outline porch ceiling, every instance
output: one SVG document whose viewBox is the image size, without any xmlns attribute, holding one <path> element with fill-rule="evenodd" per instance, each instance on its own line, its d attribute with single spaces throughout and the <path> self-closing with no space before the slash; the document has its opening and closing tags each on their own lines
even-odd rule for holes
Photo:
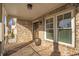
<svg viewBox="0 0 79 59">
<path fill-rule="evenodd" d="M 34 3 L 32 4 L 33 6 L 32 10 L 27 9 L 27 3 L 17 3 L 19 4 L 15 3 L 14 4 L 12 3 L 8 3 L 10 4 L 7 3 L 5 4 L 3 5 L 5 5 L 5 9 L 6 9 L 8 15 L 15 16 L 19 18 L 20 19 L 32 20 L 48 12 L 61 6 L 65 4 L 57 3 Z"/>
</svg>

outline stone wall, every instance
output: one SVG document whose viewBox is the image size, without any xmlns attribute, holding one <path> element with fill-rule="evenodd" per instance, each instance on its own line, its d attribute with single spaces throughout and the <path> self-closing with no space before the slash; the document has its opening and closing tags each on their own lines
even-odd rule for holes
<svg viewBox="0 0 79 59">
<path fill-rule="evenodd" d="M 78 53 L 79 51 L 79 6 L 77 9 L 76 18 L 76 22 L 75 20 L 76 24 L 76 48 Z"/>
<path fill-rule="evenodd" d="M 75 33 L 76 35 L 75 35 L 75 43 L 76 44 L 75 47 L 72 48 L 72 47 L 66 46 L 66 45 L 61 45 L 61 44 L 58 44 L 58 46 L 57 45 L 58 49 L 61 54 L 61 55 L 76 55 L 79 54 L 79 8 L 77 8 L 78 11 L 75 10 L 76 13 L 74 17 L 75 17 L 75 24 L 77 25 L 75 26 L 76 28 L 75 29 L 76 29 L 76 32 Z M 48 14 L 45 15 L 45 16 L 48 16 L 53 14 L 56 13 L 56 10 L 57 10 L 57 12 L 60 12 L 63 11 L 67 9 L 67 10 L 74 9 L 74 6 L 71 6 L 71 5 L 65 5 L 64 7 L 60 7 L 60 8 L 56 9 L 54 11 L 49 12 Z M 42 42 L 41 44 L 43 44 L 44 46 L 43 41 L 47 41 L 44 39 L 44 32 L 46 31 L 44 29 L 45 29 L 45 26 L 43 25 L 41 26 L 41 29 L 43 29 L 42 31 L 44 31 L 41 33 L 40 30 L 38 30 L 40 32 L 40 36 L 39 37 L 41 38 Z M 41 16 L 41 17 L 44 17 L 44 16 Z M 44 24 L 44 21 L 43 21 L 43 24 Z M 46 45 L 46 42 L 45 45 Z M 54 47 L 54 45 L 53 46 Z M 59 9 L 59 10 L 58 10 Z M 55 12 L 54 11 L 55 11 Z M 54 13 L 53 12 L 54 12 Z M 51 42 L 50 42 L 51 43 Z M 41 46 L 41 45 L 40 45 Z M 52 48 L 52 47 L 51 47 Z M 53 48 L 54 49 L 54 48 Z M 56 48 L 55 49 L 56 49 Z"/>
<path fill-rule="evenodd" d="M 74 12 L 75 24 L 75 47 L 71 48 L 73 47 L 68 47 L 64 45 L 59 45 L 60 53 L 61 51 L 62 55 L 79 55 L 79 8 L 76 8 Z M 61 48 L 62 48 L 62 49 L 61 50 Z"/>
<path fill-rule="evenodd" d="M 17 41 L 16 39 L 17 43 L 28 42 L 32 40 L 32 23 L 30 21 L 22 20 L 18 19 L 17 22 Z"/>
</svg>

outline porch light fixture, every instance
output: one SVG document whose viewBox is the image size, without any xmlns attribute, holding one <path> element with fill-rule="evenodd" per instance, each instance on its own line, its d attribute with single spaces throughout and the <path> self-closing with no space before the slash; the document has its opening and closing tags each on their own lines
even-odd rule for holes
<svg viewBox="0 0 79 59">
<path fill-rule="evenodd" d="M 32 4 L 27 4 L 27 8 L 30 10 L 32 10 Z"/>
</svg>

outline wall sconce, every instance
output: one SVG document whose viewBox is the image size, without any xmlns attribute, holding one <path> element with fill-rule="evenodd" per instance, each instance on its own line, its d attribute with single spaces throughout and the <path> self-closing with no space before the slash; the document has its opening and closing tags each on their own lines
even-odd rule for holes
<svg viewBox="0 0 79 59">
<path fill-rule="evenodd" d="M 32 4 L 27 4 L 27 8 L 31 10 L 32 8 Z"/>
</svg>

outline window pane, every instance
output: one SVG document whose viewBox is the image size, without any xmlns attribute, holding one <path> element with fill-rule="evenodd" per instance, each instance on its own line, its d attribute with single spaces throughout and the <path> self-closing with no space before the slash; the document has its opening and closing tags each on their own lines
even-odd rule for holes
<svg viewBox="0 0 79 59">
<path fill-rule="evenodd" d="M 53 18 L 48 19 L 46 20 L 46 24 L 49 23 L 53 23 Z"/>
<path fill-rule="evenodd" d="M 59 23 L 59 27 L 62 28 L 70 28 L 71 26 L 71 20 L 69 19 L 64 19 L 66 20 L 61 20 Z"/>
<path fill-rule="evenodd" d="M 50 24 L 52 22 L 53 24 L 53 18 L 50 18 L 49 20 Z"/>
<path fill-rule="evenodd" d="M 66 30 L 62 29 L 59 29 L 58 32 L 58 41 L 66 43 L 70 43 L 71 45 L 72 41 L 72 33 L 71 29 L 64 29 Z"/>
<path fill-rule="evenodd" d="M 50 28 L 50 24 L 46 24 L 46 28 Z"/>
<path fill-rule="evenodd" d="M 66 13 L 68 14 L 64 14 L 64 16 L 61 15 L 57 17 L 58 21 L 58 28 L 70 28 L 71 26 L 71 13 Z M 63 17 L 64 17 L 64 18 L 63 19 Z"/>
<path fill-rule="evenodd" d="M 46 22 L 46 24 L 49 23 L 49 19 L 47 19 Z"/>
<path fill-rule="evenodd" d="M 47 19 L 46 22 L 46 28 L 53 28 L 53 18 L 49 18 L 51 19 Z"/>
<path fill-rule="evenodd" d="M 53 28 L 53 23 L 51 23 L 50 26 L 50 28 Z"/>
<path fill-rule="evenodd" d="M 53 30 L 52 29 L 50 30 L 46 30 L 46 37 L 47 39 L 51 39 L 52 41 L 53 37 Z"/>
<path fill-rule="evenodd" d="M 46 28 L 49 29 L 49 28 L 53 28 L 53 23 L 49 24 L 46 24 Z"/>
<path fill-rule="evenodd" d="M 64 14 L 64 19 L 70 19 L 71 17 L 71 12 L 69 13 Z"/>
<path fill-rule="evenodd" d="M 63 19 L 63 15 L 61 15 L 57 17 L 57 23 L 58 21 L 57 26 L 59 28 L 61 28 L 60 24 L 59 26 L 60 23 Z"/>
</svg>

